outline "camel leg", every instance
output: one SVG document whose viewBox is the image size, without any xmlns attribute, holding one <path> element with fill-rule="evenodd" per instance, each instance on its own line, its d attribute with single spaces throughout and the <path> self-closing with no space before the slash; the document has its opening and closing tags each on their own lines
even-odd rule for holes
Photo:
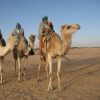
<svg viewBox="0 0 100 100">
<path fill-rule="evenodd" d="M 14 76 L 16 76 L 16 58 L 15 61 L 15 72 Z"/>
<path fill-rule="evenodd" d="M 58 84 L 58 91 L 61 91 L 61 87 L 60 78 L 60 74 L 61 62 L 61 57 L 59 57 L 58 60 L 58 67 L 57 72 Z"/>
<path fill-rule="evenodd" d="M 27 57 L 24 57 L 24 69 L 23 67 L 24 75 L 24 81 L 25 79 L 25 75 L 26 77 L 25 71 L 26 73 L 26 67 Z"/>
<path fill-rule="evenodd" d="M 52 60 L 51 56 L 48 56 L 49 68 L 49 81 L 48 90 L 46 91 L 50 92 L 48 91 L 52 90 Z"/>
<path fill-rule="evenodd" d="M 0 59 L 0 75 L 1 77 L 0 84 L 4 83 L 3 82 L 3 77 L 2 72 L 3 74 L 2 63 L 2 59 Z"/>
<path fill-rule="evenodd" d="M 22 58 L 18 57 L 18 77 L 17 81 L 20 82 L 21 70 L 21 59 Z"/>
<path fill-rule="evenodd" d="M 46 65 L 45 67 L 46 73 L 46 77 L 48 81 L 49 78 L 48 67 L 49 67 L 48 62 L 49 61 L 46 61 Z"/>
<path fill-rule="evenodd" d="M 38 72 L 37 81 L 41 80 L 40 79 L 40 71 L 42 64 L 42 59 L 40 58 L 38 69 Z"/>
</svg>

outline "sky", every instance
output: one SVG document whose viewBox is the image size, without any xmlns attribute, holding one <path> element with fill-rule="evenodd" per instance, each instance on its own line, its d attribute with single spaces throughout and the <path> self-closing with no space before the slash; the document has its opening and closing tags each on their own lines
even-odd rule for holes
<svg viewBox="0 0 100 100">
<path fill-rule="evenodd" d="M 79 24 L 81 27 L 81 29 L 75 33 L 73 37 L 72 38 L 72 46 L 75 47 L 100 47 L 100 0 L 0 0 L 0 28 L 3 34 L 3 37 L 7 40 L 8 37 L 11 32 L 15 29 L 17 21 L 18 23 L 19 21 L 21 25 L 24 29 L 26 38 L 28 39 L 29 35 L 34 33 L 37 37 L 38 33 L 38 30 L 40 22 L 41 22 L 42 16 L 47 15 L 49 19 L 53 23 L 55 31 L 59 34 L 60 34 L 60 29 L 62 25 L 69 24 Z M 36 41 L 35 44 L 37 47 L 38 43 L 38 39 L 36 37 Z"/>
</svg>

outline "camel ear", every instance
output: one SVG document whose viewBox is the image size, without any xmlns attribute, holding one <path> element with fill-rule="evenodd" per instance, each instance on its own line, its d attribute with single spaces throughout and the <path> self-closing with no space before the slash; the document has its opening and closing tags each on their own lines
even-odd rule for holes
<svg viewBox="0 0 100 100">
<path fill-rule="evenodd" d="M 11 36 L 14 36 L 14 33 L 11 33 Z"/>
<path fill-rule="evenodd" d="M 64 29 L 65 25 L 63 25 L 62 24 L 61 29 Z"/>
<path fill-rule="evenodd" d="M 70 27 L 71 29 L 71 25 L 70 24 L 67 28 L 69 29 Z"/>
</svg>

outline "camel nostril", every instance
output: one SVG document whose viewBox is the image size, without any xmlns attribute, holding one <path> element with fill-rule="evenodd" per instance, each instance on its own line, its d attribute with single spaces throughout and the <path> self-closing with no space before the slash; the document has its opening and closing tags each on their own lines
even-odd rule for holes
<svg viewBox="0 0 100 100">
<path fill-rule="evenodd" d="M 78 29 L 82 28 L 80 26 L 80 25 L 77 24 Z"/>
</svg>

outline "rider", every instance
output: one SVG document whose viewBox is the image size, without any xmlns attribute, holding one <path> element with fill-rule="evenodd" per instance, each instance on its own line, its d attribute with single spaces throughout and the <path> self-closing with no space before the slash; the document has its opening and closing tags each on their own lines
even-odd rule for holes
<svg viewBox="0 0 100 100">
<path fill-rule="evenodd" d="M 14 29 L 13 33 L 19 36 L 22 35 L 20 36 L 24 36 L 24 29 L 22 28 L 20 23 L 17 23 L 16 26 L 15 31 Z"/>
<path fill-rule="evenodd" d="M 49 33 L 45 30 L 49 29 L 49 31 L 54 31 L 52 22 L 50 22 L 48 21 L 48 17 L 47 16 L 43 16 L 42 21 L 40 24 L 39 29 L 38 40 L 39 38 L 39 46 L 41 50 L 44 46 L 43 41 L 44 36 Z"/>
<path fill-rule="evenodd" d="M 18 22 L 16 25 L 16 27 L 13 32 L 13 34 L 17 35 L 18 37 L 18 43 L 20 43 L 20 37 L 23 36 L 24 36 L 24 29 L 22 28 L 20 23 Z"/>
</svg>

